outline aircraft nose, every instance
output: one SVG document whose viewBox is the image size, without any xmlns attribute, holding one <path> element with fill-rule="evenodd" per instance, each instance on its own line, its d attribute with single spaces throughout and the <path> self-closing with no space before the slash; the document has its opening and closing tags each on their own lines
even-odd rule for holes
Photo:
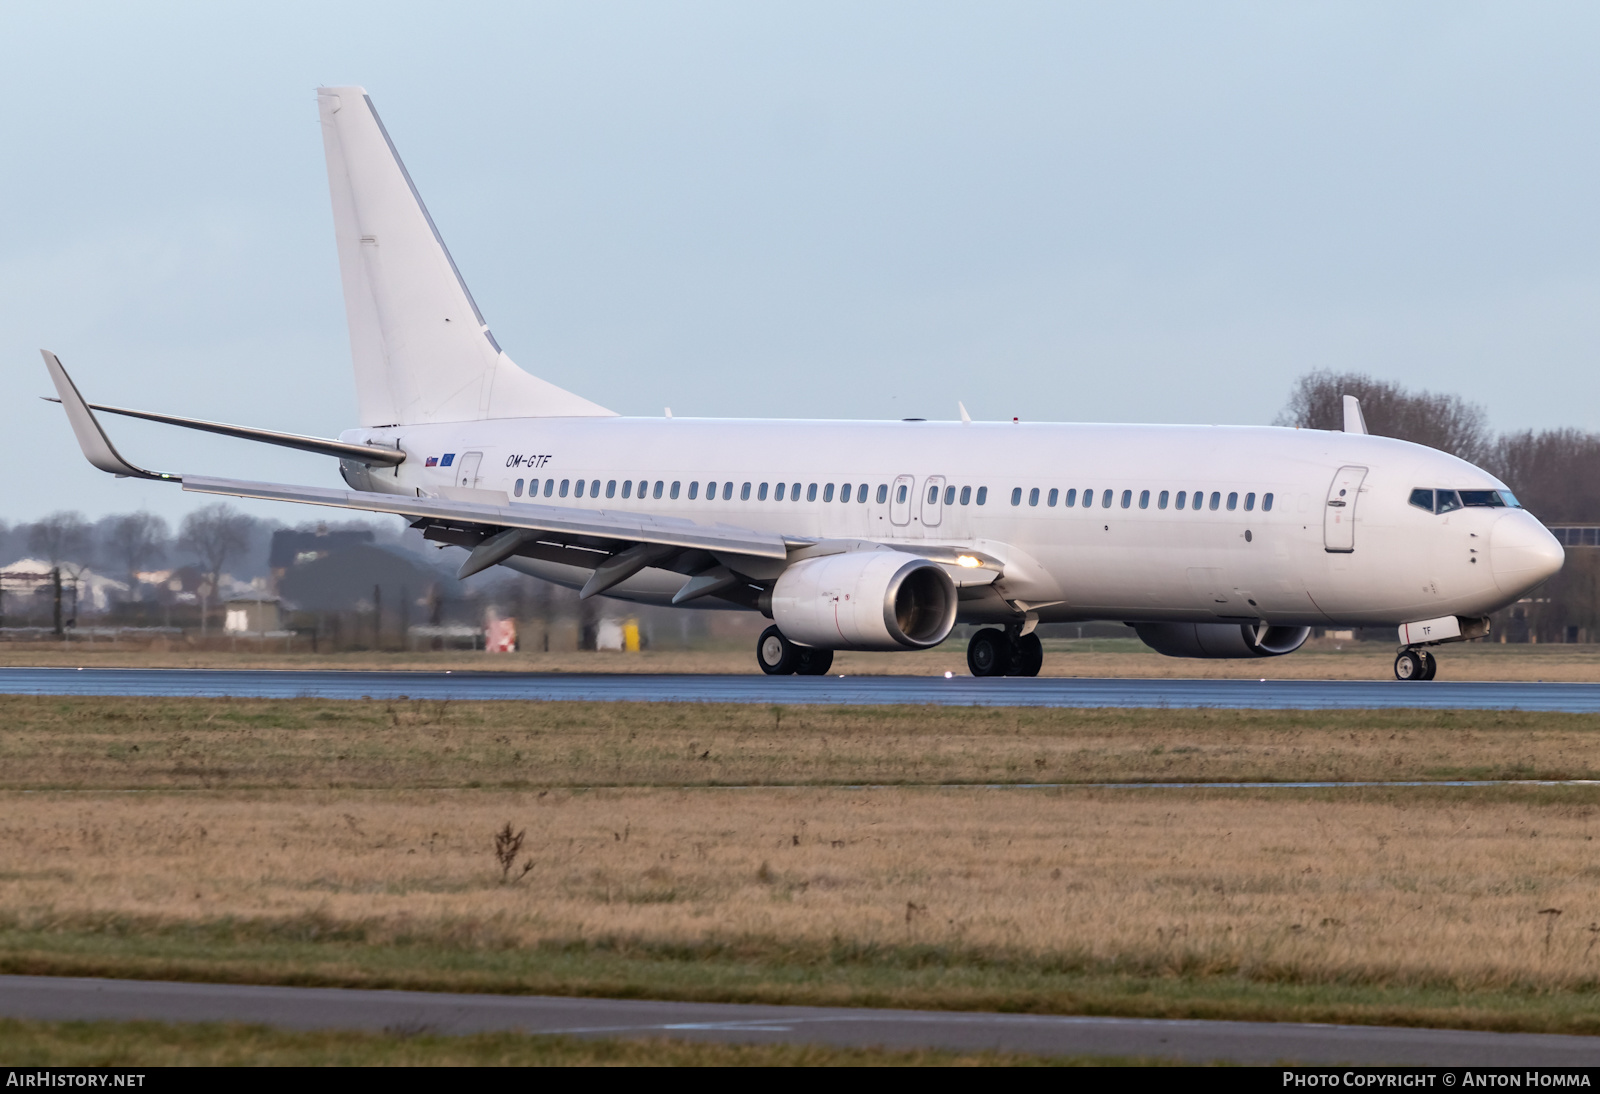
<svg viewBox="0 0 1600 1094">
<path fill-rule="evenodd" d="M 1531 589 L 1555 574 L 1562 568 L 1565 560 L 1564 547 L 1531 515 L 1523 510 L 1505 513 L 1490 531 L 1489 556 L 1495 582 L 1506 595 L 1518 595 Z"/>
</svg>

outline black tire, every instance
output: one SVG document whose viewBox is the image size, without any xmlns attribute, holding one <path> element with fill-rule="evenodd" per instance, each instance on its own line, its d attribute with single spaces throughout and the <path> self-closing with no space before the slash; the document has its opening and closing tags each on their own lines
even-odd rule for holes
<svg viewBox="0 0 1600 1094">
<path fill-rule="evenodd" d="M 808 676 L 822 676 L 828 673 L 833 661 L 834 651 L 827 649 L 796 647 L 797 659 L 796 674 Z"/>
<path fill-rule="evenodd" d="M 772 626 L 763 631 L 757 642 L 757 659 L 762 671 L 768 675 L 789 675 L 795 673 L 800 659 L 800 649 L 782 635 L 778 627 Z"/>
<path fill-rule="evenodd" d="M 1424 666 L 1424 672 L 1422 678 L 1425 681 L 1430 681 L 1434 679 L 1437 672 L 1438 664 L 1436 659 L 1429 651 L 1418 651 Z"/>
<path fill-rule="evenodd" d="M 1012 653 L 1007 675 L 1023 677 L 1036 677 L 1042 668 L 1043 656 L 1042 644 L 1036 633 L 1031 633 L 1019 637 L 1011 643 Z"/>
<path fill-rule="evenodd" d="M 1425 678 L 1425 665 L 1423 659 L 1415 650 L 1404 650 L 1397 656 L 1394 666 L 1394 672 L 1397 679 L 1403 681 L 1421 680 Z"/>
<path fill-rule="evenodd" d="M 985 628 L 976 632 L 969 641 L 967 655 L 969 670 L 974 677 L 1002 676 L 1007 674 L 1012 658 L 1011 644 L 1004 631 L 992 628 Z"/>
</svg>

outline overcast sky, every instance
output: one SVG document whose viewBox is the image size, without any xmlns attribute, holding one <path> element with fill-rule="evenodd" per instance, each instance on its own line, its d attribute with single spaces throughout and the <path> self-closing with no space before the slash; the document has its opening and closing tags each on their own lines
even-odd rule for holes
<svg viewBox="0 0 1600 1094">
<path fill-rule="evenodd" d="M 1496 429 L 1600 425 L 1599 7 L 1591 4 L 1123 3 L 338 4 L 260 6 L 11 4 L 0 10 L 0 184 L 5 220 L 0 236 L 0 420 L 10 457 L 0 517 L 16 522 L 66 507 L 97 515 L 145 506 L 174 519 L 199 503 L 168 485 L 114 480 L 83 463 L 59 409 L 34 398 L 50 390 L 37 348 L 55 349 L 91 400 L 331 436 L 354 422 L 354 396 L 313 88 L 350 82 L 366 85 L 499 341 L 522 367 L 626 414 L 953 419 L 958 398 L 980 419 L 1270 423 L 1297 375 L 1312 368 L 1353 369 L 1483 402 Z M 162 469 L 337 485 L 333 461 L 115 419 L 112 433 L 131 460 Z M 249 511 L 297 523 L 320 511 L 256 502 Z"/>
</svg>

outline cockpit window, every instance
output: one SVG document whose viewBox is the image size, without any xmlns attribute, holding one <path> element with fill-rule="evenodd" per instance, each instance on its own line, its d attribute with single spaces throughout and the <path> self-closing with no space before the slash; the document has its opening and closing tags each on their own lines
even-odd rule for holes
<svg viewBox="0 0 1600 1094">
<path fill-rule="evenodd" d="M 1409 501 L 1410 505 L 1435 513 L 1443 514 L 1465 507 L 1497 508 L 1502 507 L 1522 508 L 1511 491 L 1499 490 L 1474 490 L 1422 489 L 1411 490 Z"/>
</svg>

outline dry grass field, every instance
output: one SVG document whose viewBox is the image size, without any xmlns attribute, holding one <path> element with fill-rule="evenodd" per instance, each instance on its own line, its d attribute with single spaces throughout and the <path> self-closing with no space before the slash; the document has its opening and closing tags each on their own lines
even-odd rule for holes
<svg viewBox="0 0 1600 1094">
<path fill-rule="evenodd" d="M 1493 713 L 1129 711 L 773 708 L 741 706 L 3 698 L 0 717 L 0 970 L 695 998 L 1440 1024 L 1489 1028 L 1600 1032 L 1600 787 L 1343 788 L 1320 791 L 993 786 L 1033 782 L 1591 775 L 1600 717 Z M 508 824 L 522 841 L 503 872 L 494 838 Z"/>
<path fill-rule="evenodd" d="M 13 666 L 439 670 L 632 673 L 756 673 L 753 638 L 749 643 L 719 642 L 697 650 L 661 649 L 632 654 L 581 651 L 490 654 L 469 652 L 355 652 L 331 654 L 285 653 L 276 641 L 226 643 L 217 639 L 209 649 L 181 644 L 138 645 L 104 642 L 0 643 L 0 667 Z M 1072 677 L 1333 679 L 1391 679 L 1395 648 L 1387 643 L 1318 640 L 1290 656 L 1247 661 L 1174 659 L 1159 655 L 1132 639 L 1048 640 L 1042 675 Z M 1600 647 L 1583 645 L 1510 645 L 1495 643 L 1464 643 L 1438 650 L 1442 680 L 1501 680 L 1600 681 Z M 965 642 L 952 641 L 934 650 L 916 653 L 839 653 L 832 671 L 852 675 L 919 675 L 966 674 Z"/>
</svg>

